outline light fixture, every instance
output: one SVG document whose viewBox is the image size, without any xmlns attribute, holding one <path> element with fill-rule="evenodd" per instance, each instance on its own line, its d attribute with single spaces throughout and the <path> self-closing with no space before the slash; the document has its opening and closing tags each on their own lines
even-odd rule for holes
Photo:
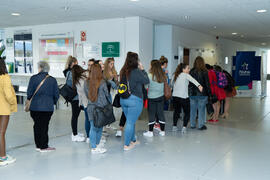
<svg viewBox="0 0 270 180">
<path fill-rule="evenodd" d="M 265 9 L 259 9 L 258 11 L 257 9 L 257 13 L 264 13 L 268 11 Z"/>
<path fill-rule="evenodd" d="M 267 44 L 265 43 L 261 43 L 261 45 L 265 46 Z"/>
<path fill-rule="evenodd" d="M 140 0 L 129 0 L 132 2 L 138 2 Z"/>
<path fill-rule="evenodd" d="M 233 33 L 232 34 L 232 35 L 236 35 L 239 34 L 235 32 Z"/>
<path fill-rule="evenodd" d="M 20 16 L 22 14 L 18 13 L 11 13 L 12 16 Z"/>
<path fill-rule="evenodd" d="M 241 35 L 241 38 L 245 37 L 243 36 L 245 35 Z"/>
<path fill-rule="evenodd" d="M 62 8 L 66 11 L 67 11 L 71 8 L 69 6 L 65 6 Z"/>
<path fill-rule="evenodd" d="M 218 27 L 216 26 L 212 27 L 215 29 Z"/>
</svg>

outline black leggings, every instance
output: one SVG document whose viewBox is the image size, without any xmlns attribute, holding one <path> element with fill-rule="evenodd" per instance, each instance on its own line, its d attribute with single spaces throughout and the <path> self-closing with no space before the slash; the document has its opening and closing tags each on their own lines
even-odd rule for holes
<svg viewBox="0 0 270 180">
<path fill-rule="evenodd" d="M 72 110 L 72 114 L 71 125 L 73 134 L 75 137 L 78 133 L 77 129 L 78 123 L 78 119 L 81 109 L 79 105 L 79 100 L 74 100 L 71 102 Z"/>
<path fill-rule="evenodd" d="M 123 111 L 121 116 L 119 125 L 120 127 L 124 127 L 126 122 L 126 117 Z"/>
<path fill-rule="evenodd" d="M 173 126 L 177 126 L 177 123 L 180 116 L 181 109 L 183 108 L 184 113 L 184 117 L 183 126 L 186 127 L 187 127 L 188 122 L 190 118 L 190 102 L 189 98 L 183 99 L 184 98 L 174 97 L 173 98 L 174 111 L 173 118 Z"/>
<path fill-rule="evenodd" d="M 164 98 L 163 96 L 158 98 L 152 99 L 148 99 L 148 105 L 149 123 L 149 131 L 153 131 L 153 128 L 156 121 L 157 119 L 160 124 L 161 131 L 164 131 L 165 129 L 165 122 L 164 109 Z"/>
</svg>

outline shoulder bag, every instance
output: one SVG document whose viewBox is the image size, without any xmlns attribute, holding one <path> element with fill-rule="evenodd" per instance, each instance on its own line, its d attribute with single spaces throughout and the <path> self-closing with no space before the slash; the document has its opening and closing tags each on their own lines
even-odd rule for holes
<svg viewBox="0 0 270 180">
<path fill-rule="evenodd" d="M 72 102 L 72 101 L 77 94 L 77 91 L 75 90 L 66 83 L 60 87 L 59 90 L 60 95 L 67 101 L 65 102 Z M 67 78 L 68 80 L 68 77 Z"/>
<path fill-rule="evenodd" d="M 33 98 L 36 94 L 40 88 L 44 83 L 45 81 L 49 76 L 48 74 L 40 83 L 34 93 L 30 100 L 27 99 L 25 103 L 24 110 L 25 112 L 29 112 L 30 110 L 30 106 Z"/>
<path fill-rule="evenodd" d="M 93 117 L 94 125 L 96 128 L 100 128 L 113 123 L 114 121 L 115 123 L 115 117 L 113 111 L 113 107 L 110 101 L 106 95 L 105 95 L 108 102 L 108 104 L 103 107 L 95 106 L 93 110 Z"/>
<path fill-rule="evenodd" d="M 166 100 L 169 100 L 170 99 L 172 95 L 172 91 L 170 87 L 167 82 L 168 81 L 164 81 L 164 95 Z"/>
</svg>

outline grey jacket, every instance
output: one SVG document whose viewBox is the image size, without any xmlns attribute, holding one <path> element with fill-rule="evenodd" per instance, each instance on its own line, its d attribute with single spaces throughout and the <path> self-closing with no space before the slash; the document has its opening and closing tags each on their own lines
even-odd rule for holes
<svg viewBox="0 0 270 180">
<path fill-rule="evenodd" d="M 87 111 L 88 113 L 89 121 L 92 120 L 93 120 L 93 111 L 95 106 L 103 107 L 112 102 L 107 101 L 110 99 L 108 90 L 107 85 L 105 81 L 103 81 L 100 86 L 98 90 L 98 97 L 96 102 L 92 102 L 88 99 Z M 88 98 L 89 86 L 88 82 L 85 82 L 84 85 L 84 90 L 86 94 L 86 95 Z"/>
</svg>

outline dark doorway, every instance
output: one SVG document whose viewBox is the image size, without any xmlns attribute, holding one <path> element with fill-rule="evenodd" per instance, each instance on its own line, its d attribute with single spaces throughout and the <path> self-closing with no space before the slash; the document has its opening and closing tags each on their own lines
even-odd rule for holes
<svg viewBox="0 0 270 180">
<path fill-rule="evenodd" d="M 183 58 L 183 62 L 186 64 L 190 64 L 189 63 L 190 49 L 186 48 L 184 48 Z"/>
</svg>

